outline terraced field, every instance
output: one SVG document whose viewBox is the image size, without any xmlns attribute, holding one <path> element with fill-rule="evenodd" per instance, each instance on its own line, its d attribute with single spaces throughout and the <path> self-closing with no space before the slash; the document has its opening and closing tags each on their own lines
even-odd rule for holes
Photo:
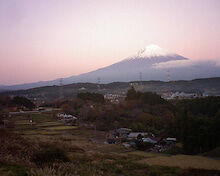
<svg viewBox="0 0 220 176">
<path fill-rule="evenodd" d="M 22 115 L 16 115 L 12 117 L 13 118 L 9 120 L 14 123 L 14 131 L 17 133 L 24 135 L 60 135 L 69 130 L 72 130 L 78 128 L 75 126 L 67 126 L 63 123 L 58 121 L 49 113 L 39 113 L 41 114 Z"/>
</svg>

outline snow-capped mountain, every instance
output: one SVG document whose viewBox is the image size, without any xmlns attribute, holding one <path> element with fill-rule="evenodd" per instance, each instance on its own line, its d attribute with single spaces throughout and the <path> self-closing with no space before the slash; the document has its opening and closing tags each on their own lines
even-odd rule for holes
<svg viewBox="0 0 220 176">
<path fill-rule="evenodd" d="M 138 53 L 132 57 L 131 58 L 131 59 L 142 58 L 150 58 L 164 56 L 175 56 L 176 54 L 171 53 L 164 49 L 159 47 L 159 46 L 152 44 L 150 45 L 149 45 L 142 49 L 138 51 Z"/>
<path fill-rule="evenodd" d="M 220 77 L 220 67 L 214 62 L 206 61 L 200 62 L 196 62 L 181 56 L 177 54 L 171 53 L 164 49 L 163 49 L 156 45 L 149 45 L 139 51 L 134 55 L 127 58 L 121 61 L 106 67 L 90 72 L 66 78 L 63 79 L 63 84 L 70 84 L 74 82 L 90 82 L 97 83 L 98 78 L 102 83 L 116 82 L 119 81 L 132 81 L 139 80 L 139 77 L 141 74 L 142 80 L 159 80 L 163 81 L 176 80 L 189 80 L 197 78 Z M 10 86 L 4 86 L 4 89 L 10 89 L 14 90 L 21 89 L 25 89 L 44 86 L 59 85 L 59 79 L 51 81 L 46 81 L 34 83 L 20 85 Z"/>
</svg>

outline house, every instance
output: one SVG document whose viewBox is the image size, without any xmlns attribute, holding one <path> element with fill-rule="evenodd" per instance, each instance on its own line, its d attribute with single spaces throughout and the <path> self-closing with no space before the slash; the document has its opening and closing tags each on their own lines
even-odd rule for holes
<svg viewBox="0 0 220 176">
<path fill-rule="evenodd" d="M 86 90 L 86 88 L 84 87 L 82 87 L 78 90 Z"/>
<path fill-rule="evenodd" d="M 173 138 L 169 137 L 164 140 L 168 143 L 176 143 L 177 139 L 176 141 L 176 138 Z"/>
<path fill-rule="evenodd" d="M 120 143 L 125 140 L 127 139 L 127 137 L 131 131 L 131 129 L 125 128 L 120 128 L 118 129 L 109 131 L 109 133 L 107 133 L 106 138 L 107 143 L 111 144 L 114 143 Z"/>
<path fill-rule="evenodd" d="M 149 134 L 146 132 L 131 132 L 130 134 L 129 132 L 128 139 L 132 140 L 133 139 L 137 139 L 138 135 L 142 135 L 140 136 L 145 137 Z"/>
<path fill-rule="evenodd" d="M 143 138 L 143 142 L 148 142 L 149 143 L 156 144 L 158 142 L 154 140 L 149 137 L 145 138 Z"/>
<path fill-rule="evenodd" d="M 132 130 L 128 128 L 120 128 L 115 131 L 119 134 L 119 138 L 121 136 L 126 136 L 127 137 Z"/>
<path fill-rule="evenodd" d="M 64 113 L 60 113 L 56 115 L 58 116 L 57 117 L 60 119 L 75 119 L 75 120 L 78 118 L 72 115 L 68 115 Z"/>
<path fill-rule="evenodd" d="M 72 115 L 68 115 L 63 113 L 60 113 L 57 115 L 58 119 L 59 120 L 63 122 L 67 125 L 74 125 L 76 123 L 77 117 L 76 117 Z"/>
<path fill-rule="evenodd" d="M 160 144 L 158 143 L 162 142 L 162 137 L 146 137 L 148 138 L 143 138 L 143 142 L 148 142 L 154 144 Z"/>
</svg>

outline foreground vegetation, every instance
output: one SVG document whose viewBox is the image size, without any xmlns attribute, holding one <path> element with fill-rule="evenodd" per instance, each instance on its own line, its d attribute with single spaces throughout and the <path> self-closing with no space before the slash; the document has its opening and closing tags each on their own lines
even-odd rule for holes
<svg viewBox="0 0 220 176">
<path fill-rule="evenodd" d="M 58 108 L 63 112 L 77 116 L 79 119 L 77 126 L 67 126 L 62 122 L 58 121 L 56 115 L 57 111 L 47 112 L 42 112 L 31 114 L 17 114 L 9 116 L 4 116 L 15 107 L 31 109 L 34 107 L 32 103 L 24 98 L 18 97 L 11 99 L 6 96 L 0 99 L 0 160 L 0 175 L 5 176 L 88 176 L 99 176 L 166 176 L 170 175 L 175 176 L 211 176 L 220 175 L 220 164 L 219 155 L 220 137 L 219 133 L 220 119 L 220 97 L 209 97 L 202 99 L 198 99 L 178 100 L 170 102 L 166 101 L 156 94 L 148 92 L 145 93 L 139 92 L 133 88 L 128 91 L 125 101 L 118 104 L 113 104 L 104 100 L 104 97 L 100 94 L 80 93 L 77 98 L 71 99 L 66 99 L 50 102 L 43 105 Z M 140 151 L 130 148 L 126 148 L 119 144 L 104 144 L 107 131 L 112 129 L 123 127 L 131 128 L 134 131 L 146 131 L 157 136 L 168 137 L 177 137 L 178 145 L 170 150 L 163 153 L 152 153 Z"/>
<path fill-rule="evenodd" d="M 195 157 L 193 156 L 177 155 L 170 158 L 170 155 L 155 153 L 150 153 L 126 149 L 119 145 L 110 145 L 104 144 L 105 138 L 105 133 L 100 131 L 95 131 L 93 128 L 80 126 L 73 129 L 52 129 L 53 134 L 43 133 L 39 134 L 38 131 L 45 127 L 43 124 L 48 125 L 47 128 L 58 126 L 66 126 L 61 123 L 56 121 L 52 114 L 44 113 L 33 115 L 33 120 L 35 123 L 31 125 L 27 120 L 30 117 L 20 115 L 14 116 L 15 127 L 9 130 L 10 129 L 0 128 L 0 141 L 2 145 L 0 147 L 0 175 L 5 176 L 64 176 L 74 176 L 78 175 L 83 176 L 88 176 L 92 175 L 97 176 L 103 175 L 112 176 L 120 175 L 129 176 L 158 176 L 177 175 L 182 176 L 199 175 L 203 176 L 208 175 L 212 176 L 220 174 L 220 161 L 200 156 Z M 22 123 L 20 122 L 26 122 L 26 124 Z M 24 133 L 28 131 L 30 133 Z"/>
</svg>

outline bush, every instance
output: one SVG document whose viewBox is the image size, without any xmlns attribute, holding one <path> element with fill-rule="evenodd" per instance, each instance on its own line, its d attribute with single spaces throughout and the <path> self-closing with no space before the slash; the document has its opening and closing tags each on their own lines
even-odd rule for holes
<svg viewBox="0 0 220 176">
<path fill-rule="evenodd" d="M 0 170 L 3 171 L 3 172 L 3 176 L 5 172 L 6 175 L 6 173 L 10 173 L 10 176 L 27 176 L 28 174 L 26 172 L 26 168 L 23 166 L 15 164 L 9 164 L 4 162 L 0 162 Z M 0 172 L 1 175 L 2 173 L 2 172 Z"/>
<path fill-rule="evenodd" d="M 204 156 L 213 157 L 215 157 L 220 158 L 220 147 L 219 147 L 215 148 L 215 149 L 208 152 L 204 154 Z"/>
<path fill-rule="evenodd" d="M 79 99 L 86 101 L 90 101 L 98 103 L 104 103 L 105 101 L 104 96 L 102 94 L 96 93 L 91 93 L 87 92 L 85 93 L 78 93 L 77 96 Z"/>
<path fill-rule="evenodd" d="M 49 147 L 48 149 L 44 150 L 41 151 L 34 154 L 32 158 L 32 161 L 36 164 L 40 166 L 41 166 L 46 163 L 52 163 L 58 161 L 64 162 L 68 162 L 70 161 L 69 159 L 63 150 L 59 148 L 55 147 Z"/>
<path fill-rule="evenodd" d="M 4 123 L 4 122 L 1 118 L 0 116 L 0 127 L 2 125 L 3 127 Z"/>
<path fill-rule="evenodd" d="M 163 152 L 163 153 L 167 154 L 176 155 L 180 154 L 184 154 L 183 148 L 176 146 L 175 146 L 170 149 Z"/>
<path fill-rule="evenodd" d="M 17 96 L 13 98 L 12 103 L 14 103 L 14 104 L 22 107 L 23 106 L 29 109 L 33 109 L 35 106 L 35 104 L 31 101 L 25 97 Z"/>
<path fill-rule="evenodd" d="M 142 151 L 151 149 L 154 145 L 148 142 L 143 142 L 143 140 L 137 140 L 136 142 L 136 146 L 138 150 L 142 150 Z"/>
</svg>

